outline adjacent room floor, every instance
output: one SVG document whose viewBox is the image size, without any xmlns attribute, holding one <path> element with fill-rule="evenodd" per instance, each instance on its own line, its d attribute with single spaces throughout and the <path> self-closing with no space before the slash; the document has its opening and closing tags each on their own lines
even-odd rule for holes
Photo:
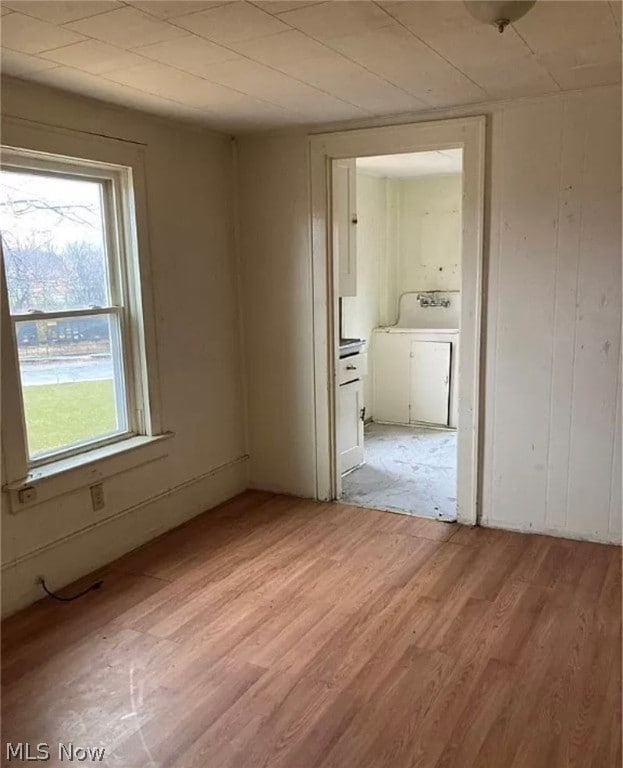
<svg viewBox="0 0 623 768">
<path fill-rule="evenodd" d="M 57 765 L 57 744 L 106 749 L 101 765 L 118 768 L 452 768 L 618 768 L 621 763 L 621 561 L 618 547 L 454 525 L 399 514 L 248 492 L 152 542 L 98 572 L 104 587 L 70 604 L 44 600 L 4 622 L 2 637 L 3 741 L 53 744 L 51 765 Z M 92 582 L 94 574 L 65 593 Z"/>
<path fill-rule="evenodd" d="M 344 501 L 378 509 L 385 509 L 449 520 L 456 520 L 456 432 L 428 429 L 416 427 L 370 423 L 365 427 L 365 465 L 345 475 L 342 481 L 342 497 Z"/>
</svg>

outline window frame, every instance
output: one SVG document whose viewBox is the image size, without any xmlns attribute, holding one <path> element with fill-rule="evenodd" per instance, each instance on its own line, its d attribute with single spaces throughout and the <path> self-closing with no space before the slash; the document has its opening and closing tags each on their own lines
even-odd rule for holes
<svg viewBox="0 0 623 768">
<path fill-rule="evenodd" d="M 120 380 L 115 382 L 115 396 L 118 397 L 119 385 L 123 388 L 122 414 L 124 424 L 121 430 L 92 439 L 69 444 L 64 447 L 38 452 L 33 456 L 28 453 L 27 462 L 30 468 L 37 467 L 126 439 L 139 434 L 141 425 L 137 415 L 138 405 L 142 400 L 142 381 L 134 374 L 135 368 L 132 340 L 133 326 L 132 291 L 127 278 L 131 244 L 125 232 L 124 200 L 130 190 L 131 182 L 125 169 L 70 162 L 63 158 L 45 158 L 29 155 L 2 147 L 0 151 L 0 164 L 5 172 L 30 173 L 48 178 L 79 179 L 100 185 L 109 301 L 103 307 L 31 312 L 24 314 L 10 314 L 14 342 L 17 348 L 17 323 L 39 320 L 102 316 L 115 319 L 109 325 L 110 335 L 118 334 L 118 345 L 111 344 L 111 353 L 120 357 L 113 369 Z M 23 388 L 20 383 L 20 413 L 27 445 L 27 428 L 24 405 Z"/>
<path fill-rule="evenodd" d="M 2 464 L 4 489 L 13 490 L 34 483 L 47 483 L 58 496 L 63 486 L 75 483 L 70 476 L 74 468 L 77 476 L 84 476 L 83 467 L 93 462 L 105 466 L 108 451 L 112 457 L 123 455 L 127 447 L 128 463 L 136 464 L 142 450 L 151 455 L 148 445 L 169 435 L 161 430 L 159 385 L 157 371 L 156 341 L 148 247 L 144 146 L 136 143 L 39 124 L 17 118 L 4 117 L 3 121 L 2 164 L 8 167 L 59 172 L 62 166 L 69 177 L 83 176 L 92 179 L 106 179 L 113 184 L 117 217 L 107 210 L 104 215 L 107 224 L 115 222 L 114 236 L 118 239 L 118 263 L 123 257 L 123 265 L 116 277 L 125 296 L 127 319 L 123 327 L 128 431 L 30 459 L 25 428 L 16 340 L 8 305 L 8 297 L 4 268 L 0 269 L 0 306 L 2 325 Z M 59 481 L 53 481 L 58 468 Z M 72 313 L 61 310 L 62 317 Z M 84 314 L 99 314 L 90 310 Z"/>
</svg>

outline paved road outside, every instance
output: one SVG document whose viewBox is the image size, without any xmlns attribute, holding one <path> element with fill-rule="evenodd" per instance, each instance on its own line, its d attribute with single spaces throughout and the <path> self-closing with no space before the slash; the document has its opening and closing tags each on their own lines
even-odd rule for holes
<svg viewBox="0 0 623 768">
<path fill-rule="evenodd" d="M 96 357 L 98 358 L 79 357 L 63 360 L 56 360 L 52 362 L 26 362 L 21 365 L 22 386 L 89 381 L 113 378 L 113 370 L 111 358 Z"/>
</svg>

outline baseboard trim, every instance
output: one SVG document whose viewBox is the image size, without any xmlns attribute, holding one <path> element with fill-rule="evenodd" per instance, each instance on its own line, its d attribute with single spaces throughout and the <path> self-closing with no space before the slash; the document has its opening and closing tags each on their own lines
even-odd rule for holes
<svg viewBox="0 0 623 768">
<path fill-rule="evenodd" d="M 192 486 L 225 470 L 247 461 L 250 457 L 246 454 L 231 461 L 218 466 L 209 471 L 167 489 L 138 503 L 117 512 L 105 518 L 82 527 L 19 556 L 10 562 L 2 564 L 1 571 L 19 564 L 46 551 L 57 547 L 92 530 L 109 524 L 119 518 L 132 513 L 144 507 L 154 503 L 188 487 Z"/>
<path fill-rule="evenodd" d="M 107 564 L 165 532 L 182 524 L 193 517 L 242 492 L 248 487 L 247 470 L 248 454 L 233 460 L 165 490 L 102 520 L 92 523 L 23 554 L 2 566 L 2 616 L 7 616 L 42 598 L 40 587 L 36 582 L 37 576 L 45 574 L 54 589 L 59 589 L 94 570 Z M 171 497 L 175 497 L 175 504 L 170 503 Z"/>
<path fill-rule="evenodd" d="M 622 546 L 621 538 L 617 538 L 613 535 L 604 535 L 596 533 L 577 532 L 564 529 L 554 528 L 549 528 L 546 526 L 536 526 L 524 523 L 520 523 L 490 519 L 482 519 L 479 523 L 480 527 L 512 531 L 520 533 L 553 536 L 551 537 L 569 539 L 579 541 L 587 541 L 601 544 Z"/>
</svg>

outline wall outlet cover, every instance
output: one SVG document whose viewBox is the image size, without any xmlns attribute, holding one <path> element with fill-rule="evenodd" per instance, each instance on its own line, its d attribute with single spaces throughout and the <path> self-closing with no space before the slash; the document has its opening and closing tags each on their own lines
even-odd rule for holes
<svg viewBox="0 0 623 768">
<path fill-rule="evenodd" d="M 90 491 L 93 511 L 97 511 L 103 509 L 105 505 L 105 500 L 104 495 L 103 484 L 99 483 L 90 487 Z"/>
<path fill-rule="evenodd" d="M 21 489 L 18 493 L 19 504 L 25 504 L 35 502 L 37 495 L 35 486 L 31 486 Z"/>
</svg>

